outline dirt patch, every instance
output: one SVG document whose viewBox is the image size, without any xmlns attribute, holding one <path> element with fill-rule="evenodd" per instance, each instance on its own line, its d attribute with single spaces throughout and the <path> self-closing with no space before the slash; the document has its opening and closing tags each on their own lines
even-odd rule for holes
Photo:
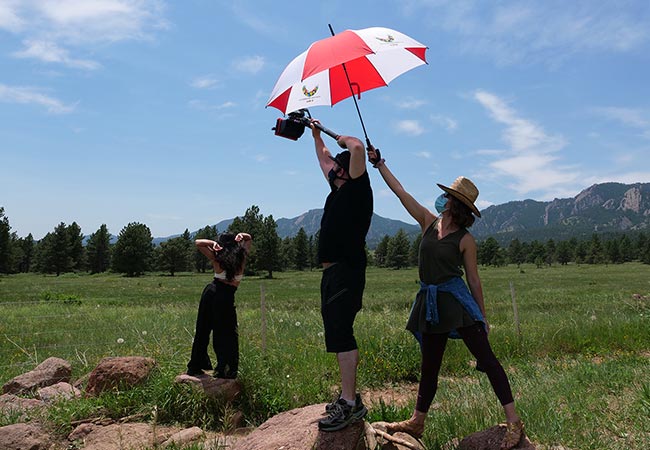
<svg viewBox="0 0 650 450">
<path fill-rule="evenodd" d="M 418 383 L 405 383 L 407 384 L 393 385 L 379 388 L 364 390 L 361 391 L 362 398 L 367 407 L 378 407 L 383 400 L 383 404 L 399 407 L 403 407 L 414 403 L 417 397 L 418 387 Z"/>
</svg>

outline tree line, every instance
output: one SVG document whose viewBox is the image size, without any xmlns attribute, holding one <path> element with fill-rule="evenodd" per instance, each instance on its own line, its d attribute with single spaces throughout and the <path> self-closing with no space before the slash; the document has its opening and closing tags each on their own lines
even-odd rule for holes
<svg viewBox="0 0 650 450">
<path fill-rule="evenodd" d="M 247 273 L 264 273 L 272 279 L 274 271 L 293 269 L 298 270 L 312 269 L 316 264 L 317 236 L 310 236 L 301 228 L 294 238 L 281 239 L 277 233 L 277 225 L 272 215 L 264 216 L 254 204 L 240 217 L 235 218 L 227 230 L 217 230 L 216 226 L 207 225 L 193 234 L 187 230 L 181 235 L 154 246 L 150 229 L 144 224 L 133 222 L 122 228 L 115 243 L 111 244 L 111 234 L 105 224 L 89 236 L 84 244 L 85 237 L 76 221 L 69 225 L 62 222 L 37 242 L 31 234 L 23 238 L 12 232 L 8 217 L 4 214 L 4 208 L 0 207 L 0 273 L 32 272 L 57 275 L 70 272 L 88 272 L 92 274 L 111 271 L 129 276 L 138 276 L 150 271 L 163 271 L 173 276 L 178 272 L 192 271 L 205 272 L 212 269 L 209 261 L 195 249 L 194 239 L 217 239 L 220 231 L 236 233 L 242 231 L 251 234 L 254 239 L 254 245 L 249 257 Z"/>
<path fill-rule="evenodd" d="M 136 277 L 150 271 L 161 271 L 174 275 L 178 272 L 194 271 L 205 272 L 211 269 L 209 261 L 195 249 L 194 240 L 202 238 L 216 240 L 220 231 L 214 226 L 207 225 L 193 234 L 186 229 L 182 235 L 155 245 L 149 228 L 144 224 L 133 222 L 121 229 L 115 243 L 111 244 L 111 235 L 105 223 L 87 238 L 85 245 L 82 231 L 76 221 L 69 225 L 62 222 L 37 242 L 31 234 L 21 239 L 12 231 L 4 208 L 0 207 L 0 273 L 33 272 L 58 275 L 69 272 L 100 273 L 110 271 Z M 575 238 L 557 242 L 553 240 L 525 242 L 513 239 L 507 247 L 501 246 L 496 239 L 490 237 L 478 243 L 478 263 L 486 266 L 531 263 L 541 267 L 545 265 L 577 263 L 595 264 L 620 263 L 637 260 L 650 265 L 650 237 L 642 231 L 632 236 L 625 234 L 603 237 L 594 233 L 590 239 L 582 240 Z M 247 274 L 264 274 L 271 279 L 274 272 L 288 270 L 310 270 L 317 267 L 318 234 L 308 236 L 302 227 L 295 236 L 281 239 L 277 233 L 277 225 L 272 215 L 264 216 L 255 204 L 240 217 L 235 218 L 226 231 L 235 233 L 242 231 L 252 234 L 254 242 L 247 266 Z M 396 269 L 417 266 L 421 234 L 412 241 L 401 228 L 394 236 L 385 235 L 372 253 L 367 249 L 369 264 Z"/>
</svg>

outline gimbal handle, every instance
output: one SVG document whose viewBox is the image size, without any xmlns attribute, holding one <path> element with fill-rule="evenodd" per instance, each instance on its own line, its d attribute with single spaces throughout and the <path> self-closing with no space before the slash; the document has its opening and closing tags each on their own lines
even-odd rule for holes
<svg viewBox="0 0 650 450">
<path fill-rule="evenodd" d="M 329 136 L 338 141 L 340 137 L 340 135 L 339 135 L 318 123 L 319 122 L 313 122 L 314 126 Z"/>
</svg>

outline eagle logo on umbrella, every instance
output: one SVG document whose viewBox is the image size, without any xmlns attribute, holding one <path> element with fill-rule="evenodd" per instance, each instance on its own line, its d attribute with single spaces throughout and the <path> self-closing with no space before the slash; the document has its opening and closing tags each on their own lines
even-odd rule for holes
<svg viewBox="0 0 650 450">
<path fill-rule="evenodd" d="M 386 38 L 376 37 L 377 40 L 387 43 L 393 42 L 395 40 L 393 36 L 388 34 Z"/>
<path fill-rule="evenodd" d="M 311 97 L 314 96 L 317 92 L 319 88 L 319 86 L 318 85 L 311 90 L 308 90 L 306 86 L 304 85 L 302 86 L 302 90 L 303 94 L 307 97 Z"/>
</svg>

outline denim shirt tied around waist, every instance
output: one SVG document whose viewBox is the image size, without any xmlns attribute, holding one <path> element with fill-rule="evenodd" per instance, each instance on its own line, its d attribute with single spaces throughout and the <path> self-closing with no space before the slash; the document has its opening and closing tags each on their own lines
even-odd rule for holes
<svg viewBox="0 0 650 450">
<path fill-rule="evenodd" d="M 453 277 L 447 281 L 438 285 L 425 283 L 420 280 L 420 290 L 418 293 L 426 292 L 426 297 L 425 301 L 426 309 L 426 321 L 435 324 L 439 322 L 437 302 L 437 295 L 438 291 L 451 293 L 461 304 L 473 320 L 485 324 L 485 319 L 476 301 L 473 297 L 467 286 L 461 277 Z M 452 338 L 461 338 L 455 329 L 448 335 Z"/>
</svg>

